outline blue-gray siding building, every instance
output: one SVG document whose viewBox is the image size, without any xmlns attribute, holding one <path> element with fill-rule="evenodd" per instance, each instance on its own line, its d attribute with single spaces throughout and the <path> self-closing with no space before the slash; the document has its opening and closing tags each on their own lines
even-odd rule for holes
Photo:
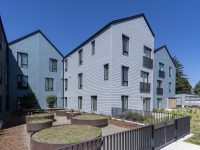
<svg viewBox="0 0 200 150">
<path fill-rule="evenodd" d="M 47 108 L 46 97 L 49 95 L 56 95 L 57 99 L 57 107 L 62 107 L 63 105 L 62 95 L 63 91 L 63 83 L 62 79 L 63 73 L 63 66 L 62 64 L 63 56 L 58 50 L 47 38 L 40 30 L 39 30 L 18 39 L 9 43 L 9 49 L 10 47 L 9 56 L 9 78 L 10 82 L 9 87 L 10 99 L 11 103 L 10 106 L 12 111 L 20 109 L 20 100 L 23 95 L 30 93 L 34 93 L 39 103 L 39 108 Z"/>
</svg>

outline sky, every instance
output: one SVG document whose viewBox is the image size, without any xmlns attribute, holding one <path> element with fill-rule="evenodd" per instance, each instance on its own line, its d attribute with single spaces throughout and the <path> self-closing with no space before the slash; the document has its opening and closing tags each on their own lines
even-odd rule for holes
<svg viewBox="0 0 200 150">
<path fill-rule="evenodd" d="M 122 0 L 0 0 L 0 12 L 3 22 L 7 38 L 9 42 L 34 31 L 40 29 L 61 52 L 65 55 L 109 22 L 113 20 L 135 15 L 140 13 L 144 13 L 155 35 L 155 48 L 166 44 L 172 56 L 176 56 L 184 66 L 184 71 L 193 87 L 200 79 L 200 8 L 199 10 L 200 0 Z"/>
</svg>

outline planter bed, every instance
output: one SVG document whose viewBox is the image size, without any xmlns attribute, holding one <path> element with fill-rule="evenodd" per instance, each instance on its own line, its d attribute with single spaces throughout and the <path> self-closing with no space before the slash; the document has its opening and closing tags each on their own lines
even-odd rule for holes
<svg viewBox="0 0 200 150">
<path fill-rule="evenodd" d="M 54 121 L 54 114 L 42 113 L 41 114 L 37 114 L 26 116 L 26 122 L 29 122 L 33 120 L 44 119 L 50 119 Z"/>
<path fill-rule="evenodd" d="M 70 112 L 70 110 L 66 109 L 62 110 L 56 110 L 56 116 L 66 116 L 66 112 Z"/>
<path fill-rule="evenodd" d="M 71 118 L 71 123 L 74 124 L 85 125 L 89 125 L 98 127 L 107 126 L 108 124 L 108 118 L 104 116 L 98 115 L 89 114 L 86 114 L 77 116 Z"/>
<path fill-rule="evenodd" d="M 27 122 L 27 131 L 30 132 L 34 132 L 39 130 L 45 128 L 51 127 L 52 125 L 53 120 L 49 119 L 41 119 L 39 120 L 33 120 L 29 122 Z"/>
<path fill-rule="evenodd" d="M 30 149 L 33 150 L 53 150 L 69 145 L 82 142 L 91 140 L 102 136 L 101 129 L 99 128 L 86 125 L 58 125 L 60 126 L 55 126 L 53 127 L 40 130 L 32 134 L 31 138 Z M 89 145 L 87 150 L 93 150 L 99 148 L 101 145 L 101 137 L 98 141 L 97 139 L 97 143 L 94 142 Z M 86 150 L 86 148 L 81 149 L 84 150 Z"/>
<path fill-rule="evenodd" d="M 66 115 L 67 119 L 71 119 L 69 118 L 74 117 L 82 114 L 81 113 L 81 112 L 66 112 Z"/>
</svg>

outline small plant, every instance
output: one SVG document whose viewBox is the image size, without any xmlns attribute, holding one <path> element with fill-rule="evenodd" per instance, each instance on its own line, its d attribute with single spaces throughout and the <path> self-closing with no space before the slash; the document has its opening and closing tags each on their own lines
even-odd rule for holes
<svg viewBox="0 0 200 150">
<path fill-rule="evenodd" d="M 38 102 L 34 93 L 30 93 L 26 95 L 25 95 L 21 98 L 21 102 L 20 105 L 21 109 L 29 109 L 34 108 L 37 104 Z"/>
<path fill-rule="evenodd" d="M 49 97 L 48 95 L 46 99 L 47 103 L 47 104 L 49 108 L 53 108 L 55 106 L 57 98 L 55 95 L 50 95 Z"/>
<path fill-rule="evenodd" d="M 135 121 L 143 122 L 145 119 L 146 118 L 142 117 L 144 116 L 138 113 L 129 112 L 126 116 L 125 114 L 125 118 L 126 120 Z"/>
</svg>

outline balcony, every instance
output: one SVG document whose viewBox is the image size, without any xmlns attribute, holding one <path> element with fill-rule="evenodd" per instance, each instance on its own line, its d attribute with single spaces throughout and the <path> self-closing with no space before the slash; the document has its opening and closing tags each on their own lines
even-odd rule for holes
<svg viewBox="0 0 200 150">
<path fill-rule="evenodd" d="M 163 95 L 163 88 L 157 88 L 157 95 Z"/>
<path fill-rule="evenodd" d="M 150 69 L 154 68 L 153 67 L 153 60 L 147 57 L 143 56 L 143 67 Z"/>
<path fill-rule="evenodd" d="M 150 83 L 140 82 L 140 93 L 150 93 Z"/>
<path fill-rule="evenodd" d="M 161 78 L 165 78 L 165 72 L 160 70 L 159 71 L 159 77 Z"/>
</svg>

